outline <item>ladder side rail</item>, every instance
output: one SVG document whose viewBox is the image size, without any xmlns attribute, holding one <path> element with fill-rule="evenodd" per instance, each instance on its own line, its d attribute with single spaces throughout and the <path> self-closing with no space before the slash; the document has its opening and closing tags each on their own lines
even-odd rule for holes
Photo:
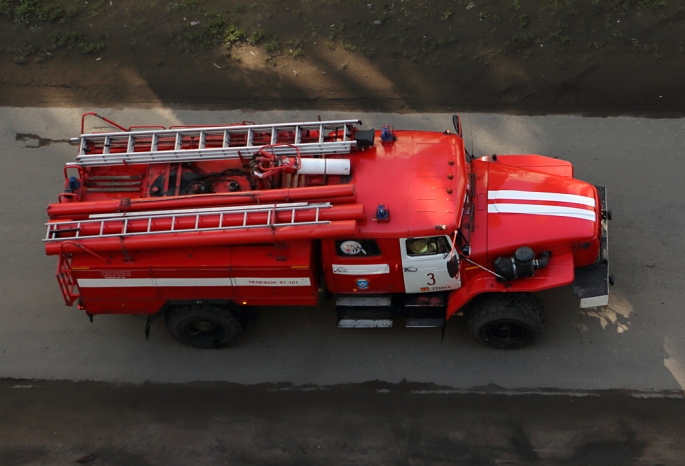
<svg viewBox="0 0 685 466">
<path fill-rule="evenodd" d="M 93 219 L 89 220 L 69 221 L 54 223 L 47 223 L 47 233 L 44 241 L 58 241 L 104 237 L 137 235 L 142 234 L 156 234 L 160 232 L 177 232 L 204 231 L 205 228 L 198 227 L 202 217 L 219 215 L 219 226 L 222 227 L 226 215 L 243 215 L 243 227 L 247 228 L 260 225 L 247 225 L 248 215 L 252 213 L 267 213 L 267 225 L 277 226 L 306 224 L 322 222 L 319 215 L 322 208 L 332 208 L 330 203 L 313 204 L 301 203 L 277 204 L 258 206 L 249 206 L 245 209 L 240 209 L 222 210 L 222 208 L 216 208 L 204 210 L 194 208 L 189 211 L 169 212 L 165 215 L 130 216 Z M 152 231 L 152 220 L 170 218 L 172 222 L 169 230 Z M 297 211 L 305 211 L 308 210 L 315 210 L 315 220 L 306 222 L 297 222 L 295 216 Z M 176 229 L 177 218 L 195 217 L 195 228 Z M 136 232 L 129 231 L 130 220 L 147 220 L 146 231 Z M 82 225 L 99 223 L 98 234 L 82 235 L 81 230 Z M 109 222 L 115 222 L 122 225 L 120 232 L 104 234 L 104 227 Z M 276 213 L 290 211 L 290 222 L 277 222 Z M 60 238 L 55 237 L 56 233 L 74 231 L 76 236 Z M 65 230 L 59 230 L 57 226 L 66 226 Z"/>
<path fill-rule="evenodd" d="M 313 209 L 317 206 L 327 208 L 333 206 L 328 202 L 311 203 L 305 202 L 298 202 L 294 203 L 276 203 L 239 206 L 232 206 L 216 207 L 196 209 L 180 209 L 153 211 L 127 212 L 116 212 L 90 215 L 89 220 L 83 220 L 84 222 L 95 221 L 98 219 L 119 219 L 125 217 L 136 217 L 141 218 L 188 214 L 193 215 L 197 213 L 204 214 L 204 213 L 213 214 L 222 212 L 265 211 L 272 208 L 275 205 L 277 209 L 281 210 L 293 208 L 304 209 L 308 208 Z M 74 221 L 65 221 L 64 224 L 72 223 Z M 61 224 L 54 222 L 50 224 Z"/>
<path fill-rule="evenodd" d="M 184 134 L 197 134 L 201 131 L 210 132 L 219 132 L 225 130 L 244 131 L 249 129 L 256 130 L 269 130 L 272 128 L 286 129 L 298 126 L 315 128 L 322 124 L 327 128 L 334 128 L 346 124 L 362 125 L 362 122 L 358 119 L 351 119 L 347 120 L 313 121 L 267 124 L 242 125 L 208 126 L 188 128 L 148 130 L 131 132 L 120 131 L 116 132 L 89 133 L 80 135 L 72 140 L 85 139 L 101 138 L 105 136 L 127 136 L 133 133 L 139 137 L 151 136 L 153 133 L 162 136 L 171 136 L 179 133 Z"/>
<path fill-rule="evenodd" d="M 316 225 L 330 224 L 333 221 L 327 220 L 310 220 L 312 221 L 274 223 L 250 225 L 221 226 L 209 227 L 200 227 L 196 229 L 175 229 L 159 230 L 148 232 L 144 231 L 136 232 L 129 232 L 124 235 L 120 233 L 109 233 L 97 236 L 83 236 L 77 239 L 84 240 L 89 239 L 108 238 L 117 237 L 115 238 L 148 235 L 155 235 L 173 233 L 179 234 L 186 233 L 192 233 L 206 231 L 233 230 L 240 229 L 249 229 L 270 227 L 293 226 Z M 68 237 L 66 238 L 58 238 L 49 242 L 61 240 L 64 241 L 74 241 L 75 237 Z"/>
<path fill-rule="evenodd" d="M 261 146 L 242 147 L 195 149 L 182 149 L 173 151 L 141 152 L 105 154 L 91 154 L 78 156 L 75 162 L 66 163 L 68 167 L 101 166 L 148 163 L 190 162 L 195 161 L 233 159 L 240 157 L 239 151 L 256 150 Z M 300 155 L 345 154 L 351 153 L 352 146 L 356 144 L 356 141 L 349 140 L 345 141 L 334 141 L 322 143 L 302 143 L 297 146 L 300 150 Z M 294 155 L 296 152 L 292 146 L 277 146 L 273 148 L 274 154 L 281 155 Z"/>
</svg>

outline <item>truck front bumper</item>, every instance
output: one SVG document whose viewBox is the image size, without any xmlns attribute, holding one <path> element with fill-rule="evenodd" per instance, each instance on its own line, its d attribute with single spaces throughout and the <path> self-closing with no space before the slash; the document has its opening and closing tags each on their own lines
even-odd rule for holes
<svg viewBox="0 0 685 466">
<path fill-rule="evenodd" d="M 575 279 L 571 286 L 573 292 L 576 297 L 580 298 L 580 308 L 603 306 L 607 305 L 609 300 L 609 288 L 612 280 L 610 276 L 609 269 L 608 228 L 608 223 L 611 217 L 610 211 L 607 208 L 606 195 L 606 191 L 604 187 L 596 186 L 601 202 L 602 215 L 601 228 L 601 239 L 599 256 L 597 262 L 589 266 L 579 268 L 575 270 Z"/>
</svg>

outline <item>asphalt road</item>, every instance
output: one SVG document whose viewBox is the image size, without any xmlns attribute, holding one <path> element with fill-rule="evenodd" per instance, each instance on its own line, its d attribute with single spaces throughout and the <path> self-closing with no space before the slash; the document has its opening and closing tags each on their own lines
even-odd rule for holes
<svg viewBox="0 0 685 466">
<path fill-rule="evenodd" d="M 614 218 L 610 225 L 611 268 L 616 280 L 609 309 L 583 313 L 568 288 L 541 293 L 549 324 L 544 338 L 529 349 L 502 352 L 481 346 L 469 336 L 462 318 L 450 320 L 443 345 L 438 329 L 340 330 L 335 327 L 335 316 L 330 304 L 315 308 L 267 308 L 261 312 L 259 324 L 229 350 L 205 351 L 182 346 L 168 335 L 161 320 L 154 325 L 149 342 L 144 339 L 144 319 L 131 316 L 97 316 L 93 324 L 78 310 L 64 306 L 54 275 L 56 259 L 44 255 L 41 240 L 44 234 L 45 208 L 62 189 L 62 165 L 75 156 L 75 149 L 65 141 L 78 134 L 81 109 L 46 108 L 40 109 L 0 108 L 0 142 L 2 201 L 0 205 L 0 274 L 3 299 L 0 324 L 0 377 L 22 379 L 60 379 L 141 383 L 145 381 L 160 382 L 222 381 L 243 384 L 274 383 L 310 384 L 319 386 L 379 381 L 394 383 L 404 380 L 467 391 L 495 385 L 499 390 L 526 389 L 600 390 L 611 389 L 678 393 L 685 389 L 685 283 L 683 260 L 685 249 L 685 120 L 555 116 L 535 117 L 463 114 L 466 142 L 475 154 L 536 153 L 567 159 L 575 164 L 577 177 L 606 187 Z M 173 124 L 228 123 L 241 120 L 261 122 L 317 119 L 315 114 L 292 112 L 248 113 L 172 110 L 94 109 L 122 124 Z M 322 118 L 359 117 L 369 127 L 391 124 L 396 128 L 444 130 L 451 127 L 451 114 L 400 115 L 321 113 Z"/>
</svg>

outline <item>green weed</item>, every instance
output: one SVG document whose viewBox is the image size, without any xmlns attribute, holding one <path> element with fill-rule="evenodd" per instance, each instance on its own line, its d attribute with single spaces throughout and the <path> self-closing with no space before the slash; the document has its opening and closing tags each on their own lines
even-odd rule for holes
<svg viewBox="0 0 685 466">
<path fill-rule="evenodd" d="M 530 19 L 528 13 L 524 13 L 518 16 L 514 16 L 510 19 L 513 23 L 517 24 L 520 29 L 526 28 L 528 26 Z"/>
<path fill-rule="evenodd" d="M 246 40 L 247 36 L 246 32 L 241 29 L 235 25 L 231 25 L 224 31 L 224 35 L 223 44 L 226 48 L 230 48 L 237 44 Z"/>
<path fill-rule="evenodd" d="M 302 49 L 302 44 L 300 40 L 299 39 L 295 39 L 288 42 L 289 47 L 290 47 L 287 53 L 293 57 L 294 58 L 298 58 L 304 55 L 304 53 Z"/>
<path fill-rule="evenodd" d="M 527 47 L 531 45 L 536 39 L 535 35 L 531 34 L 526 34 L 520 35 L 513 36 L 506 42 L 505 47 L 507 49 L 522 49 Z"/>
<path fill-rule="evenodd" d="M 255 30 L 250 33 L 247 39 L 247 42 L 251 45 L 257 45 L 268 36 L 259 30 Z"/>
<path fill-rule="evenodd" d="M 199 25 L 189 27 L 192 28 L 187 32 L 185 36 L 188 41 L 206 49 L 219 44 L 224 40 L 224 25 L 227 18 L 224 13 L 218 12 L 220 13 L 205 13 L 205 24 L 200 23 Z"/>
<path fill-rule="evenodd" d="M 262 46 L 266 52 L 270 55 L 277 55 L 280 51 L 280 43 L 278 39 L 274 36 L 270 36 L 262 41 Z"/>
<path fill-rule="evenodd" d="M 28 24 L 39 21 L 42 22 L 56 22 L 60 21 L 64 22 L 73 18 L 75 5 L 67 9 L 52 3 L 45 3 L 41 0 L 21 0 L 17 1 L 7 0 L 0 0 L 0 15 L 18 24 Z"/>
</svg>

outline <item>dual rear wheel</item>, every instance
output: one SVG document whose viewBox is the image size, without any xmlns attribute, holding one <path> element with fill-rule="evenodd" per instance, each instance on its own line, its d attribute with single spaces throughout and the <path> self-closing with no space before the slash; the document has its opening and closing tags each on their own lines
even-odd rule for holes
<svg viewBox="0 0 685 466">
<path fill-rule="evenodd" d="M 175 338 L 185 344 L 199 348 L 219 348 L 227 346 L 236 341 L 242 336 L 244 329 L 244 322 L 236 316 L 236 308 L 216 305 L 186 305 L 173 307 L 166 312 L 165 319 L 167 329 Z"/>
</svg>

